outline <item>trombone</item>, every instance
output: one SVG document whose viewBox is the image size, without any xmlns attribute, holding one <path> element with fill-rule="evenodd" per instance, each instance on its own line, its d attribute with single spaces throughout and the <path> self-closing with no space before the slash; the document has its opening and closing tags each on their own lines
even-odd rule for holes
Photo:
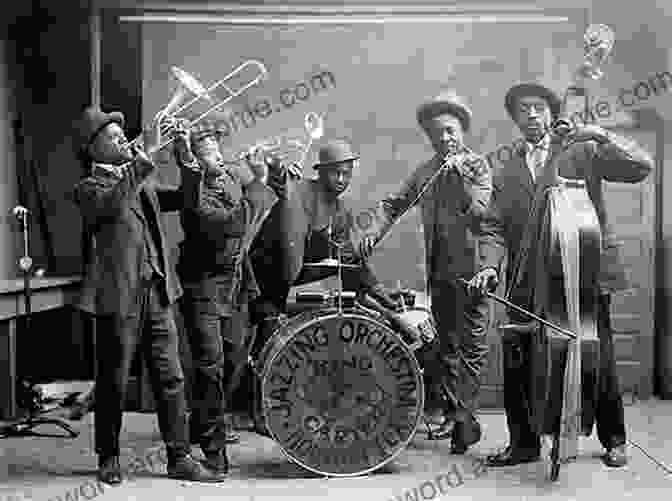
<svg viewBox="0 0 672 501">
<path fill-rule="evenodd" d="M 171 72 L 180 85 L 167 105 L 160 110 L 154 117 L 151 124 L 160 124 L 160 137 L 172 136 L 179 122 L 188 127 L 198 124 L 210 115 L 224 107 L 228 102 L 244 93 L 249 89 L 265 80 L 268 76 L 268 72 L 264 64 L 256 60 L 248 60 L 238 66 L 220 80 L 206 88 L 192 75 L 178 67 L 171 67 Z M 178 116 L 199 102 L 204 100 L 213 102 L 212 106 L 191 121 Z M 228 82 L 249 67 L 254 67 L 257 71 L 254 77 L 236 89 L 229 86 Z M 213 93 L 221 87 L 229 94 L 218 102 L 214 102 Z M 171 144 L 175 140 L 174 136 L 161 142 L 150 153 L 154 153 Z M 143 134 L 128 143 L 128 147 L 141 147 L 143 143 Z"/>
</svg>

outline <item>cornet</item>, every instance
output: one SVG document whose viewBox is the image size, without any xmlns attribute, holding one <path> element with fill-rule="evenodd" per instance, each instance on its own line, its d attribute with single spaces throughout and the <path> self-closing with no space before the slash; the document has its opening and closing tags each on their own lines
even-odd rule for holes
<svg viewBox="0 0 672 501">
<path fill-rule="evenodd" d="M 310 112 L 304 116 L 304 130 L 308 138 L 308 142 L 304 142 L 297 138 L 287 137 L 287 134 L 282 134 L 264 139 L 254 144 L 239 151 L 234 157 L 240 160 L 251 157 L 258 159 L 260 155 L 266 156 L 270 155 L 283 156 L 287 156 L 290 150 L 300 150 L 300 159 L 298 164 L 301 168 L 314 141 L 319 139 L 323 136 L 324 130 L 324 121 L 322 116 L 314 112 Z"/>
<path fill-rule="evenodd" d="M 267 69 L 261 62 L 254 60 L 248 60 L 235 68 L 231 72 L 206 89 L 196 78 L 187 72 L 177 67 L 171 67 L 172 75 L 180 82 L 178 88 L 167 105 L 162 108 L 153 118 L 152 125 L 159 124 L 161 138 L 167 135 L 168 139 L 161 141 L 150 153 L 154 153 L 166 147 L 174 141 L 174 134 L 179 124 L 187 128 L 202 122 L 210 115 L 221 109 L 230 101 L 266 79 L 268 75 Z M 214 102 L 208 109 L 191 121 L 179 115 L 187 113 L 195 104 L 204 100 L 212 102 L 214 101 L 214 92 L 221 88 L 229 94 L 218 102 Z M 257 71 L 255 76 L 235 89 L 227 85 L 230 81 L 248 67 L 255 67 Z M 138 147 L 143 145 L 143 138 L 142 134 L 127 144 L 131 147 Z M 187 100 L 191 95 L 191 99 Z"/>
</svg>

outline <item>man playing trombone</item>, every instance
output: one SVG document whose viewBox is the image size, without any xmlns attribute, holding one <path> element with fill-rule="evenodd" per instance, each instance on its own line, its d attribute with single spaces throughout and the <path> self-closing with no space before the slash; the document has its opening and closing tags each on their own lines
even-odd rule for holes
<svg viewBox="0 0 672 501">
<path fill-rule="evenodd" d="M 208 467 L 219 472 L 228 472 L 228 465 L 225 444 L 236 440 L 225 421 L 225 383 L 230 373 L 225 367 L 231 368 L 233 348 L 237 345 L 237 333 L 233 332 L 232 313 L 258 293 L 247 253 L 247 248 L 270 210 L 284 190 L 286 177 L 277 162 L 267 166 L 264 160 L 254 162 L 249 155 L 247 163 L 251 174 L 246 180 L 241 178 L 241 168 L 245 171 L 245 165 L 224 162 L 218 142 L 221 134 L 213 121 L 200 124 L 191 130 L 186 141 L 180 143 L 175 151 L 177 163 L 182 169 L 196 161 L 204 173 L 204 183 L 202 196 L 198 207 L 185 207 L 180 215 L 185 237 L 182 243 L 178 270 L 185 292 L 181 302 L 181 308 L 195 366 L 191 423 L 191 440 L 201 446 Z"/>
<path fill-rule="evenodd" d="M 192 163 L 181 168 L 181 186 L 177 189 L 158 186 L 149 180 L 156 167 L 150 156 L 137 147 L 131 147 L 124 133 L 124 116 L 119 112 L 107 113 L 91 106 L 85 110 L 79 128 L 79 154 L 89 169 L 88 175 L 75 187 L 75 201 L 79 205 L 86 230 L 92 235 L 95 249 L 92 266 L 83 285 L 83 302 L 93 307 L 98 316 L 96 352 L 98 367 L 96 378 L 95 439 L 99 462 L 98 478 L 104 483 L 117 484 L 122 483 L 119 436 L 131 365 L 138 349 L 142 349 L 149 366 L 152 386 L 158 409 L 159 426 L 167 451 L 167 471 L 171 478 L 193 481 L 218 482 L 225 477 L 208 469 L 191 457 L 183 372 L 178 353 L 178 337 L 172 306 L 182 293 L 178 278 L 170 266 L 160 212 L 199 206 L 203 173 L 198 165 Z M 144 142 L 149 153 L 161 142 L 158 130 L 145 133 Z M 178 144 L 184 139 L 177 137 Z"/>
<path fill-rule="evenodd" d="M 463 134 L 469 130 L 472 113 L 464 101 L 452 91 L 445 91 L 435 98 L 422 104 L 417 111 L 417 121 L 428 137 L 436 153 L 430 160 L 421 164 L 403 184 L 400 190 L 383 201 L 382 206 L 387 220 L 394 221 L 419 202 L 421 208 L 425 239 L 427 278 L 432 310 L 437 326 L 438 342 L 425 357 L 427 384 L 426 416 L 430 426 L 429 438 L 440 440 L 452 436 L 452 453 L 462 454 L 481 438 L 480 426 L 474 415 L 481 382 L 481 375 L 487 361 L 488 347 L 486 336 L 489 317 L 489 304 L 481 294 L 471 294 L 455 282 L 460 278 L 470 279 L 470 290 L 496 287 L 502 236 L 481 217 L 486 214 L 492 194 L 492 178 L 486 160 L 463 145 Z M 383 234 L 364 239 L 365 254 L 369 255 Z"/>
</svg>

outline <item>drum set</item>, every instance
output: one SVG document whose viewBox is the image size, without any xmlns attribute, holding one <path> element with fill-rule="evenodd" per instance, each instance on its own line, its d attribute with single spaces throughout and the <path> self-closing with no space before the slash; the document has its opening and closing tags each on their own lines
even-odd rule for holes
<svg viewBox="0 0 672 501">
<path fill-rule="evenodd" d="M 339 277 L 337 290 L 332 292 L 300 292 L 273 334 L 256 358 L 250 360 L 254 372 L 261 381 L 261 407 L 267 430 L 291 461 L 312 472 L 329 477 L 357 476 L 377 470 L 397 457 L 412 440 L 424 414 L 424 388 L 422 370 L 414 352 L 435 339 L 436 329 L 430 311 L 415 305 L 415 296 L 408 291 L 399 291 L 401 311 L 389 310 L 350 291 L 343 291 L 342 270 L 357 265 L 345 264 L 339 256 L 303 266 L 335 271 Z"/>
</svg>

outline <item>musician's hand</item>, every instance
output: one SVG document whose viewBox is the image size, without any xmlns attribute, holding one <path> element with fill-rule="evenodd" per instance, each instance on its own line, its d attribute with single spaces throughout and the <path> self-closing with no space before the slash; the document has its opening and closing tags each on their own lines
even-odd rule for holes
<svg viewBox="0 0 672 501">
<path fill-rule="evenodd" d="M 410 201 L 403 197 L 389 196 L 381 202 L 384 212 L 392 219 L 399 217 L 404 211 L 408 209 L 408 205 Z"/>
<path fill-rule="evenodd" d="M 608 141 L 608 132 L 604 129 L 596 125 L 587 124 L 585 125 L 579 125 L 573 128 L 573 129 L 566 138 L 571 142 L 585 142 L 593 140 L 602 143 Z"/>
<path fill-rule="evenodd" d="M 194 165 L 196 161 L 191 148 L 191 135 L 186 123 L 182 121 L 178 121 L 175 125 L 173 132 L 174 144 L 174 153 L 180 164 L 187 166 Z"/>
<path fill-rule="evenodd" d="M 136 167 L 136 171 L 140 176 L 145 177 L 149 175 L 156 168 L 155 164 L 145 152 L 145 151 L 138 147 L 139 146 L 134 146 L 132 150 Z"/>
<path fill-rule="evenodd" d="M 497 287 L 499 283 L 498 271 L 490 267 L 482 270 L 474 275 L 474 277 L 468 282 L 467 289 L 471 297 L 484 297 L 489 292 L 493 292 Z"/>
<path fill-rule="evenodd" d="M 376 237 L 372 235 L 367 235 L 362 238 L 359 247 L 359 252 L 362 259 L 366 261 L 370 258 L 373 253 L 374 248 L 376 244 Z"/>
<path fill-rule="evenodd" d="M 484 177 L 487 173 L 488 166 L 486 160 L 481 156 L 470 152 L 457 155 L 456 166 L 454 167 L 463 179 L 474 182 L 476 182 Z"/>
<path fill-rule="evenodd" d="M 287 167 L 287 172 L 290 178 L 297 179 L 301 179 L 303 176 L 302 170 L 299 164 L 292 162 Z"/>
<path fill-rule="evenodd" d="M 265 156 L 261 148 L 253 148 L 244 158 L 246 163 L 255 179 L 265 183 L 268 176 L 268 166 L 266 162 Z"/>
<path fill-rule="evenodd" d="M 396 310 L 398 305 L 387 293 L 381 283 L 374 286 L 367 291 L 370 296 L 386 308 Z"/>
<path fill-rule="evenodd" d="M 288 176 L 288 170 L 280 159 L 276 157 L 267 157 L 266 160 L 268 171 L 268 176 L 267 183 L 269 187 L 271 187 L 279 198 L 286 198 L 286 191 Z"/>
<path fill-rule="evenodd" d="M 162 139 L 161 132 L 160 120 L 156 120 L 156 121 L 149 125 L 144 128 L 143 131 L 142 139 L 144 147 L 143 148 L 146 153 L 151 157 L 157 151 Z"/>
</svg>

